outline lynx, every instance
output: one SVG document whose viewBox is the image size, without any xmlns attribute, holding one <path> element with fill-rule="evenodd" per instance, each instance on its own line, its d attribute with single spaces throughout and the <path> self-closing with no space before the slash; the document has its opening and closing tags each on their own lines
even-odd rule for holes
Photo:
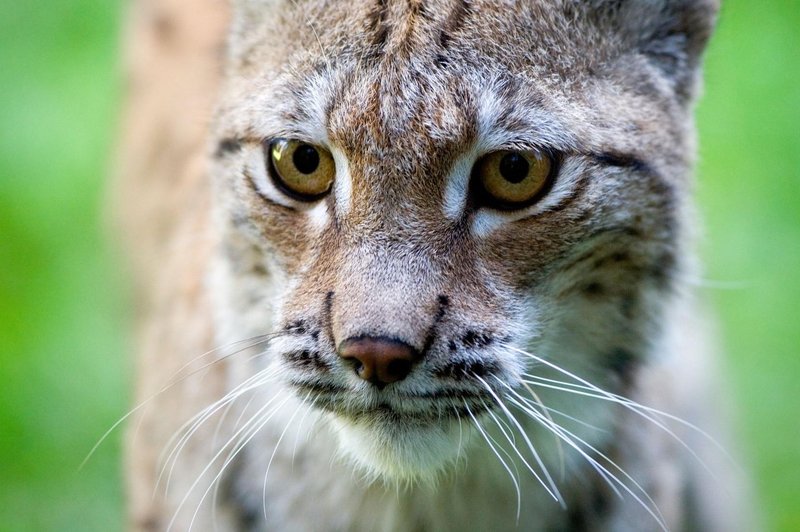
<svg viewBox="0 0 800 532">
<path fill-rule="evenodd" d="M 119 205 L 132 259 L 140 321 L 136 415 L 127 440 L 131 530 L 419 531 L 474 530 L 746 530 L 735 471 L 712 435 L 719 434 L 707 322 L 692 292 L 694 218 L 691 199 L 694 140 L 692 115 L 702 55 L 719 7 L 713 0 L 235 0 L 142 0 L 131 12 L 127 119 L 120 164 Z"/>
</svg>

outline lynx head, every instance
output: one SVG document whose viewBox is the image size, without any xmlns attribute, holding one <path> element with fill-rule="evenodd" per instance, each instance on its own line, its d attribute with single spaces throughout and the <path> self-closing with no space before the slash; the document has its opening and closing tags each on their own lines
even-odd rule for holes
<svg viewBox="0 0 800 532">
<path fill-rule="evenodd" d="M 516 393 L 533 372 L 550 370 L 549 362 L 621 392 L 633 384 L 657 334 L 660 308 L 675 290 L 681 268 L 693 143 L 690 113 L 699 59 L 716 14 L 716 0 L 395 0 L 323 1 L 237 0 L 227 59 L 227 83 L 215 123 L 214 173 L 218 215 L 222 228 L 216 290 L 220 301 L 219 336 L 227 342 L 273 331 L 282 332 L 252 364 L 251 373 L 272 367 L 282 387 L 313 403 L 339 430 L 343 450 L 372 472 L 389 477 L 420 478 L 442 469 L 457 456 L 460 423 L 474 424 Z"/>
</svg>

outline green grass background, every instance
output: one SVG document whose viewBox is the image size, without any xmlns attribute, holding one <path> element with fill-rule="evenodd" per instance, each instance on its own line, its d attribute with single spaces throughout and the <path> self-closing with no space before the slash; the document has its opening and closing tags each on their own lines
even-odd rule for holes
<svg viewBox="0 0 800 532">
<path fill-rule="evenodd" d="M 128 333 L 121 275 L 104 230 L 102 202 L 116 128 L 120 91 L 118 70 L 120 7 L 118 0 L 6 0 L 0 3 L 0 531 L 106 531 L 122 529 L 122 499 L 119 432 L 113 433 L 83 470 L 77 467 L 99 436 L 127 409 L 132 364 L 127 357 Z M 698 174 L 698 194 L 707 229 L 703 245 L 708 284 L 702 290 L 717 306 L 726 356 L 726 373 L 734 394 L 742 440 L 754 473 L 769 530 L 800 531 L 800 217 L 800 7 L 795 0 L 763 2 L 726 0 L 719 29 L 706 58 L 706 94 L 698 109 L 701 144 Z"/>
</svg>

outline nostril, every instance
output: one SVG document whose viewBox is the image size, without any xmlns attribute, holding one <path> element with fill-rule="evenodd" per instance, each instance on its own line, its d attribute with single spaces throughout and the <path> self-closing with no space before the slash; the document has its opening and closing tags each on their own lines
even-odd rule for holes
<svg viewBox="0 0 800 532">
<path fill-rule="evenodd" d="M 402 341 L 390 338 L 365 336 L 351 338 L 341 343 L 338 349 L 339 356 L 352 362 L 356 374 L 361 378 L 381 387 L 402 380 L 411 372 L 414 363 L 421 357 L 416 349 Z"/>
<path fill-rule="evenodd" d="M 386 375 L 390 378 L 395 380 L 402 380 L 410 373 L 412 365 L 410 360 L 397 359 L 389 362 L 386 369 Z"/>
<path fill-rule="evenodd" d="M 372 377 L 372 369 L 367 367 L 363 362 L 357 361 L 355 363 L 355 371 L 357 375 L 366 380 L 370 380 Z"/>
</svg>

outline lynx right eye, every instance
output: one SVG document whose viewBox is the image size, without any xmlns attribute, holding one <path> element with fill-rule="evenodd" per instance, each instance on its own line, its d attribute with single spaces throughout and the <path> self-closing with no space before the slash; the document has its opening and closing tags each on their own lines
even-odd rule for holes
<svg viewBox="0 0 800 532">
<path fill-rule="evenodd" d="M 321 147 L 297 140 L 285 139 L 275 139 L 266 146 L 268 164 L 271 176 L 276 186 L 289 196 L 302 201 L 314 201 L 320 199 L 330 191 L 335 175 L 335 163 L 329 151 Z"/>
<path fill-rule="evenodd" d="M 489 153 L 478 160 L 473 169 L 472 184 L 474 193 L 481 204 L 502 210 L 513 210 L 523 208 L 535 202 L 547 192 L 557 171 L 558 159 L 546 151 L 536 150 L 505 150 Z"/>
</svg>

